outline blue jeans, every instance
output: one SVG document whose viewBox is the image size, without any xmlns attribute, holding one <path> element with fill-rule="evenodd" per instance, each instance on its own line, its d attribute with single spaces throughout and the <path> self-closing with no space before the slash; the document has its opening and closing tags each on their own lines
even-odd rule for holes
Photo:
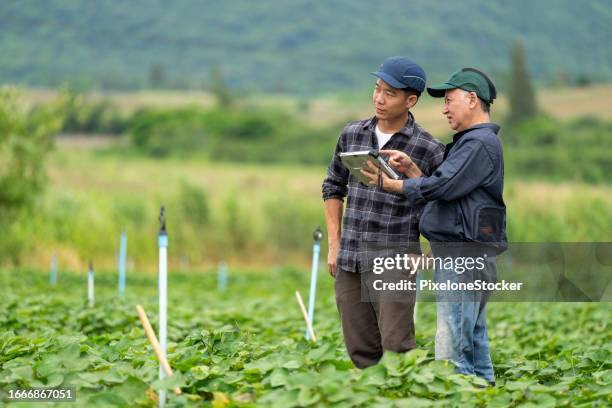
<svg viewBox="0 0 612 408">
<path fill-rule="evenodd" d="M 494 384 L 494 372 L 489 352 L 488 338 L 486 324 L 486 297 L 481 293 L 454 292 L 448 296 L 437 294 L 437 327 L 435 341 L 435 358 L 452 360 L 456 366 L 456 371 L 463 374 L 476 375 Z M 466 274 L 458 274 L 452 269 L 435 269 L 435 282 L 463 282 L 467 280 L 473 281 L 474 275 Z M 486 262 L 486 271 L 476 279 L 483 279 L 489 281 L 497 279 L 495 260 L 491 259 Z"/>
</svg>

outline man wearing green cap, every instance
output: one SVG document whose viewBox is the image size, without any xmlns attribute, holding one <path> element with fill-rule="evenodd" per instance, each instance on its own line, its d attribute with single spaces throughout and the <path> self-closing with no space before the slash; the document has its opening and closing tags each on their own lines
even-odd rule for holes
<svg viewBox="0 0 612 408">
<path fill-rule="evenodd" d="M 420 222 L 420 231 L 430 241 L 434 258 L 483 258 L 482 269 L 471 268 L 468 272 L 436 263 L 435 279 L 437 283 L 474 281 L 480 279 L 495 281 L 497 277 L 495 256 L 507 247 L 505 205 L 502 197 L 504 172 L 502 147 L 498 136 L 499 126 L 490 122 L 489 113 L 491 104 L 496 96 L 496 90 L 490 79 L 482 72 L 472 68 L 464 68 L 457 71 L 443 84 L 426 88 L 432 97 L 444 97 L 443 113 L 454 132 L 453 142 L 447 145 L 443 163 L 429 176 L 425 178 L 411 158 L 402 152 L 393 150 L 380 152 L 389 156 L 389 163 L 408 176 L 409 180 L 393 180 L 382 173 L 383 189 L 404 195 L 412 205 L 426 203 Z M 485 310 L 489 293 L 436 291 L 437 305 L 436 359 L 452 359 L 460 373 L 477 375 L 494 384 L 494 374 L 489 352 Z M 375 168 L 364 172 L 376 184 L 379 176 Z"/>
</svg>

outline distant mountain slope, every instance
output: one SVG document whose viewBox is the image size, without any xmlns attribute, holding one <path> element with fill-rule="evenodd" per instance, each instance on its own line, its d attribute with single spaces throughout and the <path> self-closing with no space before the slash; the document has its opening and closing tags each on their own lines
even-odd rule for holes
<svg viewBox="0 0 612 408">
<path fill-rule="evenodd" d="M 516 37 L 524 40 L 531 72 L 537 80 L 548 83 L 561 76 L 574 80 L 581 76 L 596 80 L 612 80 L 612 3 L 608 0 L 575 1 L 571 0 L 494 2 L 485 0 L 446 1 L 424 0 L 375 2 L 359 0 L 315 1 L 296 0 L 178 1 L 85 1 L 4 1 L 0 5 L 0 82 L 15 82 L 37 85 L 53 85 L 68 81 L 109 88 L 140 88 L 153 82 L 172 87 L 201 87 L 206 85 L 212 68 L 217 66 L 230 85 L 243 89 L 273 91 L 321 92 L 359 87 L 368 79 L 367 73 L 375 68 L 385 56 L 401 54 L 411 56 L 424 66 L 432 79 L 442 79 L 454 68 L 467 65 L 478 66 L 499 76 L 506 71 L 509 46 Z"/>
</svg>

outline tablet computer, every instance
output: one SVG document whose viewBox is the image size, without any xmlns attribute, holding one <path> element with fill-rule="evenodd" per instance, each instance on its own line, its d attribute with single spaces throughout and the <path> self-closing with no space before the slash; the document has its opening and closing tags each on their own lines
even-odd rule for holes
<svg viewBox="0 0 612 408">
<path fill-rule="evenodd" d="M 361 169 L 367 168 L 367 162 L 369 161 L 378 167 L 391 178 L 395 180 L 401 179 L 396 171 L 386 162 L 384 158 L 380 156 L 376 150 L 363 150 L 365 151 L 346 152 L 340 153 L 339 157 L 342 163 L 351 173 L 354 176 L 364 185 L 369 186 L 369 179 L 361 173 Z"/>
</svg>

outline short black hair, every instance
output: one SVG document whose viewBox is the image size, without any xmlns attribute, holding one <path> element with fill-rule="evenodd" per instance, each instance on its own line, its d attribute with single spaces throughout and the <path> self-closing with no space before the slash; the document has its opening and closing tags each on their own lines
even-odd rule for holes
<svg viewBox="0 0 612 408">
<path fill-rule="evenodd" d="M 489 102 L 487 102 L 482 99 L 478 98 L 480 102 L 481 109 L 486 113 L 490 113 L 490 109 L 491 103 Z"/>
<path fill-rule="evenodd" d="M 418 100 L 419 96 L 420 98 L 421 92 L 411 88 L 402 88 L 403 91 L 409 95 L 416 95 Z"/>
</svg>

